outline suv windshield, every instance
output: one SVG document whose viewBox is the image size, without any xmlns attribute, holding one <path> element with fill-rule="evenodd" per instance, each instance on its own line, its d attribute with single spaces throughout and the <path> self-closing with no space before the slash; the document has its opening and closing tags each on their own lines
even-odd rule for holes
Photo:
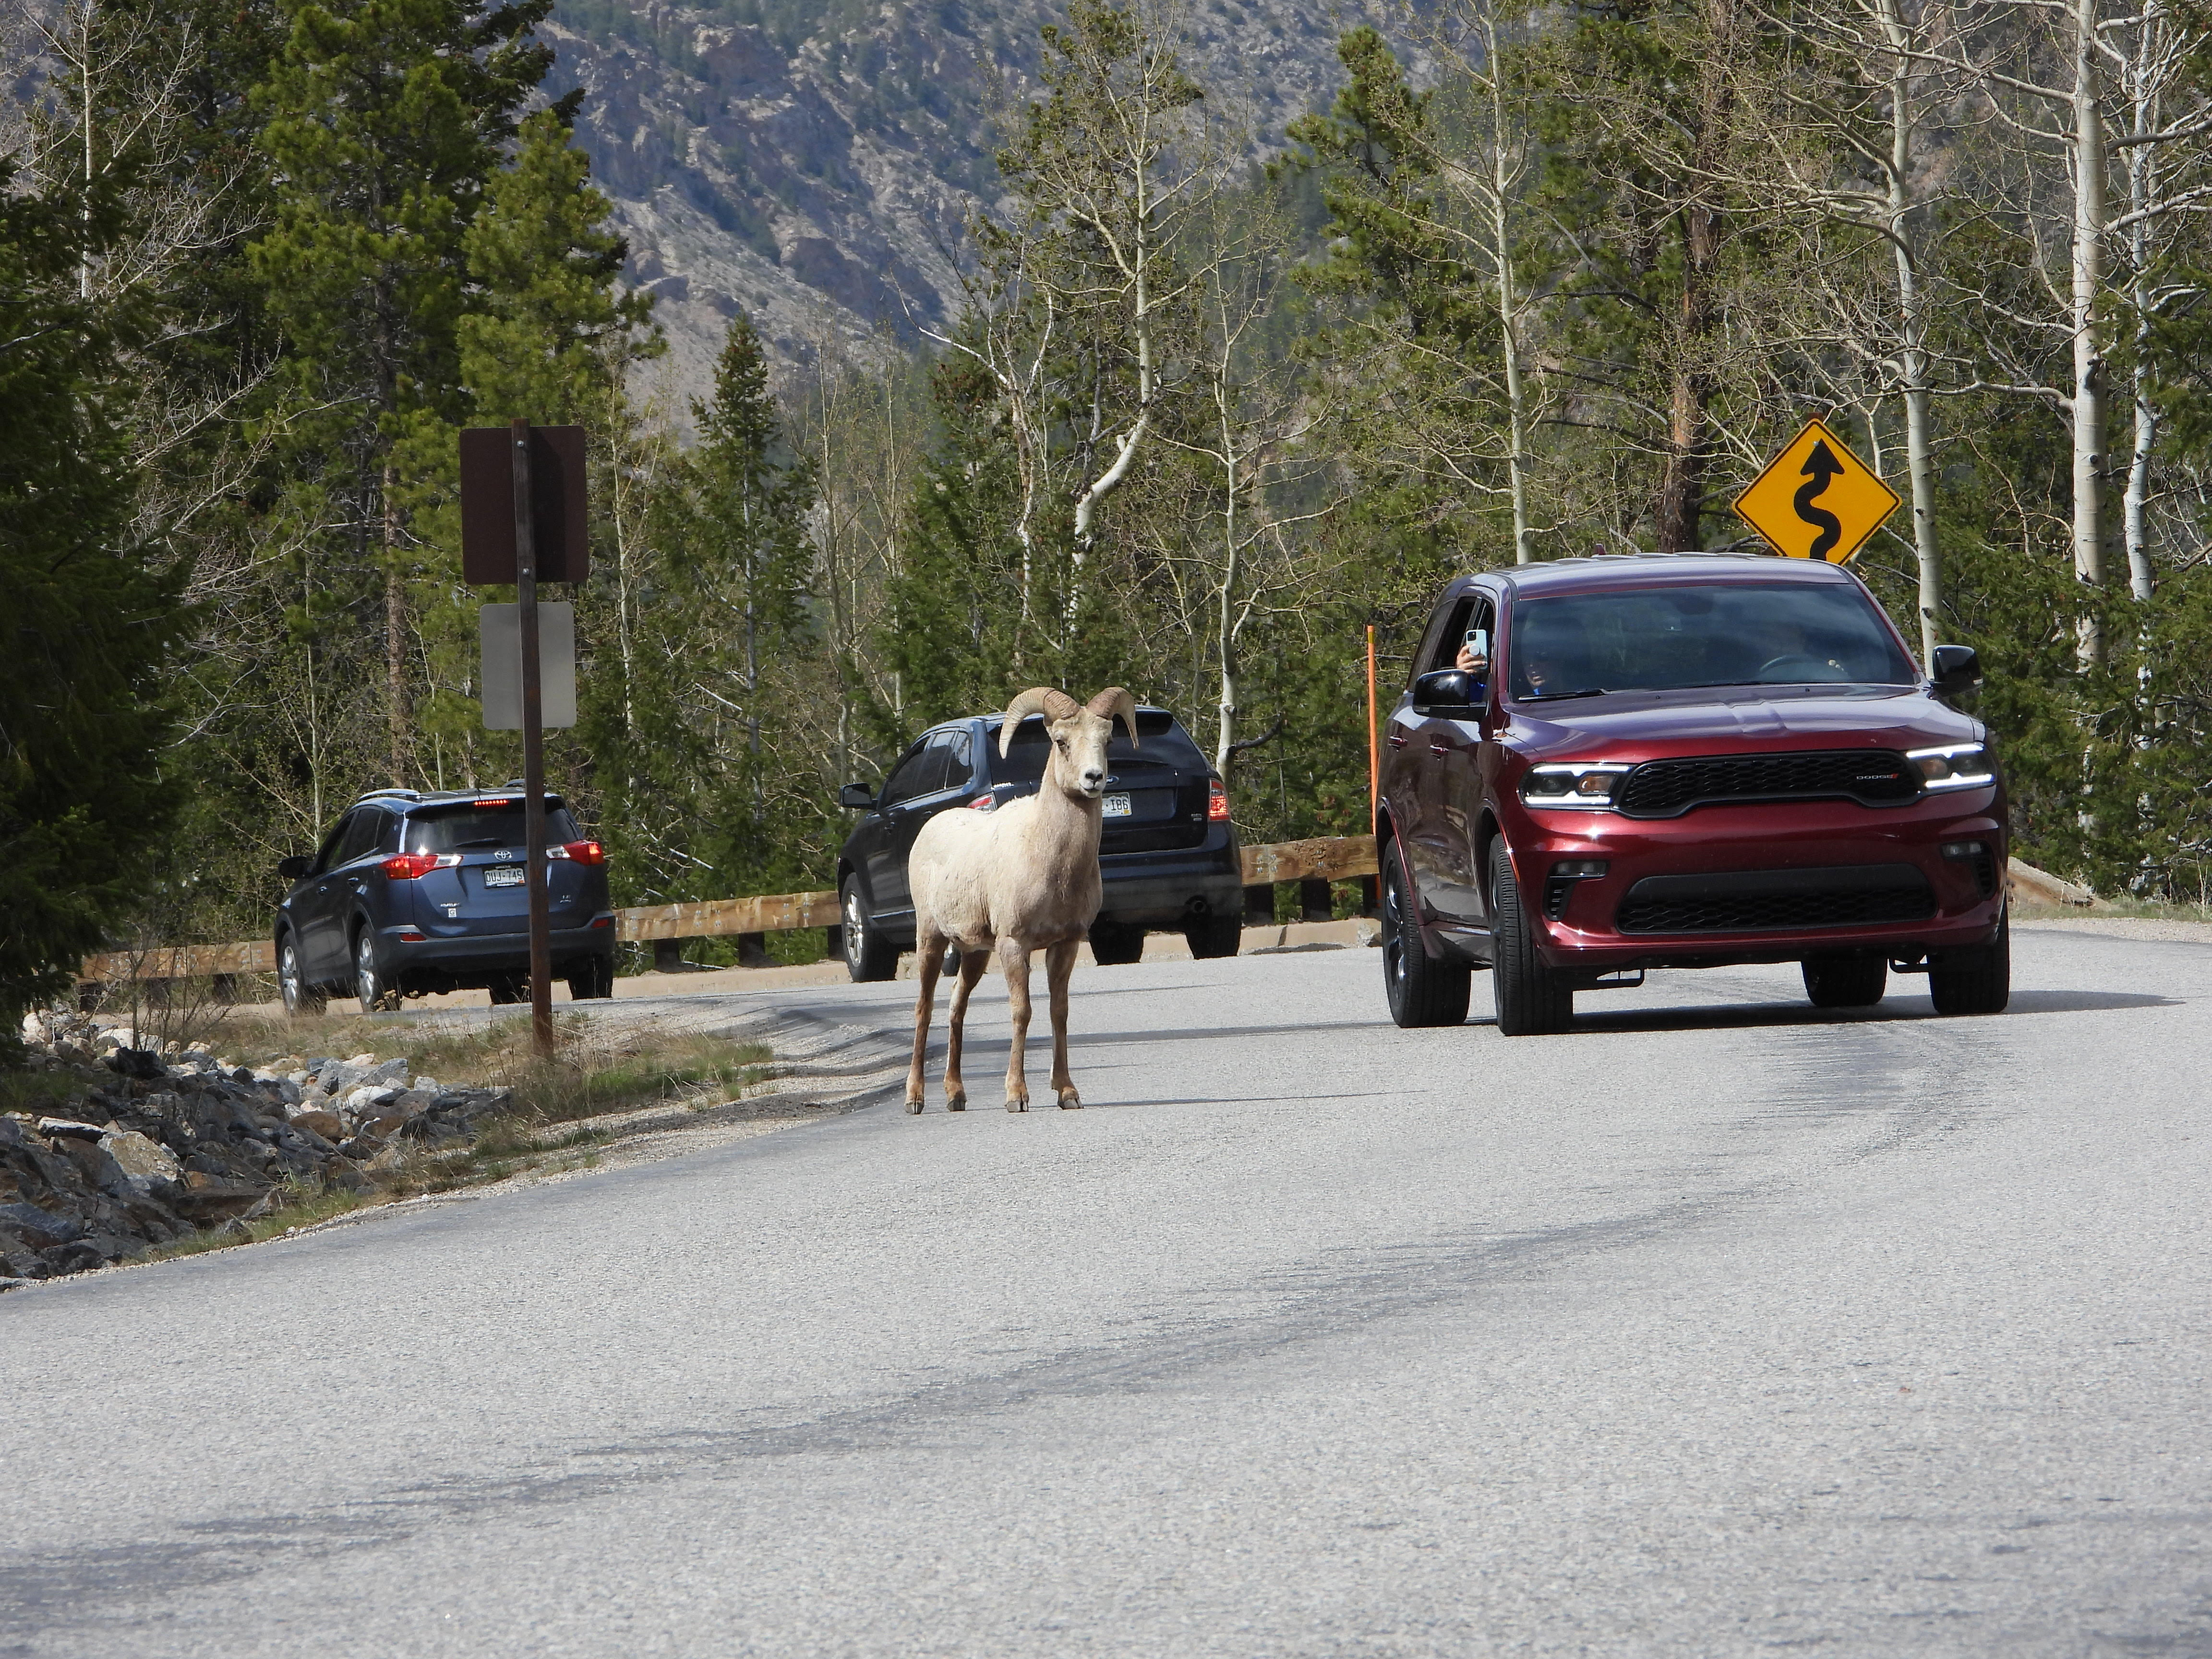
<svg viewBox="0 0 2212 1659">
<path fill-rule="evenodd" d="M 407 823 L 404 850 L 408 852 L 439 854 L 492 848 L 520 848 L 525 845 L 523 802 L 517 799 L 495 805 L 472 802 L 412 813 Z M 557 845 L 579 839 L 574 819 L 564 807 L 549 805 L 545 817 L 548 844 Z"/>
<path fill-rule="evenodd" d="M 1867 595 L 1856 585 L 1793 582 L 1679 584 L 1526 599 L 1516 604 L 1509 646 L 1512 696 L 1525 700 L 1594 695 L 1602 691 L 1810 683 L 1914 684 L 1917 673 Z"/>
<path fill-rule="evenodd" d="M 1109 765 L 1133 762 L 1165 765 L 1179 772 L 1203 776 L 1210 772 L 1210 764 L 1170 714 L 1158 711 L 1139 711 L 1136 722 L 1140 747 L 1132 750 L 1125 729 L 1116 719 L 1108 751 Z M 1041 784 L 1050 746 L 1042 715 L 1024 720 L 1017 730 L 1007 756 L 1000 757 L 997 751 L 998 732 L 994 728 L 988 736 L 992 776 L 996 783 Z"/>
</svg>

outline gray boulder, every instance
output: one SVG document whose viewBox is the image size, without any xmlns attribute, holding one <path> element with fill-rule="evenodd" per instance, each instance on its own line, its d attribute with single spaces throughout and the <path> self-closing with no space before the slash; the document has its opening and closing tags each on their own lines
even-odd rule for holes
<svg viewBox="0 0 2212 1659">
<path fill-rule="evenodd" d="M 41 1250 L 80 1238 L 86 1231 L 84 1224 L 75 1217 L 57 1213 L 27 1202 L 0 1203 L 0 1228 L 17 1235 L 33 1248 Z"/>
</svg>

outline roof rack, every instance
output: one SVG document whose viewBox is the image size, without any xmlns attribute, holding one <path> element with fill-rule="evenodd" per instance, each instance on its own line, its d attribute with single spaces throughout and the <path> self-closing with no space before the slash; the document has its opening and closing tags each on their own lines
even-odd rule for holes
<svg viewBox="0 0 2212 1659">
<path fill-rule="evenodd" d="M 418 791 L 395 787 L 386 787 L 366 792 L 357 799 L 362 801 L 385 798 L 419 800 L 422 798 Z"/>
</svg>

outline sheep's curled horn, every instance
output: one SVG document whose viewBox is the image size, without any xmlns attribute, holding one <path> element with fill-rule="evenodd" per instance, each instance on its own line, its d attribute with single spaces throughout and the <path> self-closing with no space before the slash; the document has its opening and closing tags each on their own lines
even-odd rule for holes
<svg viewBox="0 0 2212 1659">
<path fill-rule="evenodd" d="M 1005 711 L 1000 734 L 1001 757 L 1008 754 L 1013 734 L 1020 721 L 1031 714 L 1042 713 L 1052 721 L 1063 720 L 1084 710 L 1072 697 L 1054 687 L 1033 687 L 1018 693 Z M 1095 696 L 1087 706 L 1089 712 L 1109 718 L 1120 717 L 1133 747 L 1139 743 L 1134 722 L 1135 705 L 1131 693 L 1119 686 L 1107 688 Z"/>
<path fill-rule="evenodd" d="M 1136 708 L 1133 696 L 1122 687 L 1109 687 L 1097 694 L 1087 705 L 1089 712 L 1110 719 L 1116 716 L 1120 718 L 1129 738 L 1133 748 L 1138 746 L 1138 736 L 1134 720 Z"/>
</svg>

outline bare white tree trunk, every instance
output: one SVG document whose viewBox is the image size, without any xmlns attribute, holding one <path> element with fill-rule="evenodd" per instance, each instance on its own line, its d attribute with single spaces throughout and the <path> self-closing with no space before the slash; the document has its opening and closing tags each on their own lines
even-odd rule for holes
<svg viewBox="0 0 2212 1659">
<path fill-rule="evenodd" d="M 1913 191 L 1914 140 L 1917 122 L 1916 40 L 1897 0 L 1876 0 L 1879 21 L 1891 51 L 1891 151 L 1887 184 L 1888 228 L 1896 271 L 1900 337 L 1899 388 L 1905 415 L 1907 471 L 1912 534 L 1918 567 L 1920 639 L 1923 665 L 1931 671 L 1942 607 L 1942 555 L 1936 540 L 1925 308 L 1920 278 Z"/>
<path fill-rule="evenodd" d="M 2162 156 L 2150 137 L 2160 128 L 2167 31 L 2165 9 L 2154 0 L 2144 8 L 2133 54 L 2128 64 L 2131 143 L 2124 153 L 2136 348 L 2132 369 L 2132 445 L 2123 510 L 2123 532 L 2132 598 L 2147 604 L 2154 592 L 2147 519 L 2153 462 L 2158 435 L 2158 413 L 2152 401 L 2148 350 L 2151 319 L 2157 303 L 2152 282 L 2156 220 L 2162 210 Z"/>
<path fill-rule="evenodd" d="M 1528 410 L 1522 380 L 1516 295 L 1511 259 L 1510 205 L 1516 181 L 1506 137 L 1508 130 L 1494 15 L 1486 12 L 1483 20 L 1492 126 L 1490 137 L 1492 237 L 1496 256 L 1501 353 L 1505 381 L 1508 422 L 1508 469 L 1516 564 L 1528 564 L 1534 558 L 1528 504 Z"/>
<path fill-rule="evenodd" d="M 1238 702 L 1235 650 L 1235 596 L 1240 566 L 1237 507 L 1241 482 L 1237 471 L 1237 450 L 1224 387 L 1217 385 L 1217 402 L 1220 422 L 1225 487 L 1223 513 L 1224 562 L 1217 597 L 1219 669 L 1218 722 L 1214 769 L 1225 779 L 1235 739 Z"/>
<path fill-rule="evenodd" d="M 2104 279 L 2106 147 L 2100 88 L 2097 0 L 2075 0 L 2071 19 L 2075 56 L 2070 162 L 2074 182 L 2070 307 L 2074 373 L 2071 399 L 2074 562 L 2078 580 L 2098 589 L 2104 584 L 2103 477 L 2105 468 L 2104 360 L 2096 333 L 2096 307 Z M 2077 656 L 2084 668 L 2101 662 L 2104 648 L 2100 622 L 2094 614 L 2082 618 L 2077 637 Z"/>
</svg>

